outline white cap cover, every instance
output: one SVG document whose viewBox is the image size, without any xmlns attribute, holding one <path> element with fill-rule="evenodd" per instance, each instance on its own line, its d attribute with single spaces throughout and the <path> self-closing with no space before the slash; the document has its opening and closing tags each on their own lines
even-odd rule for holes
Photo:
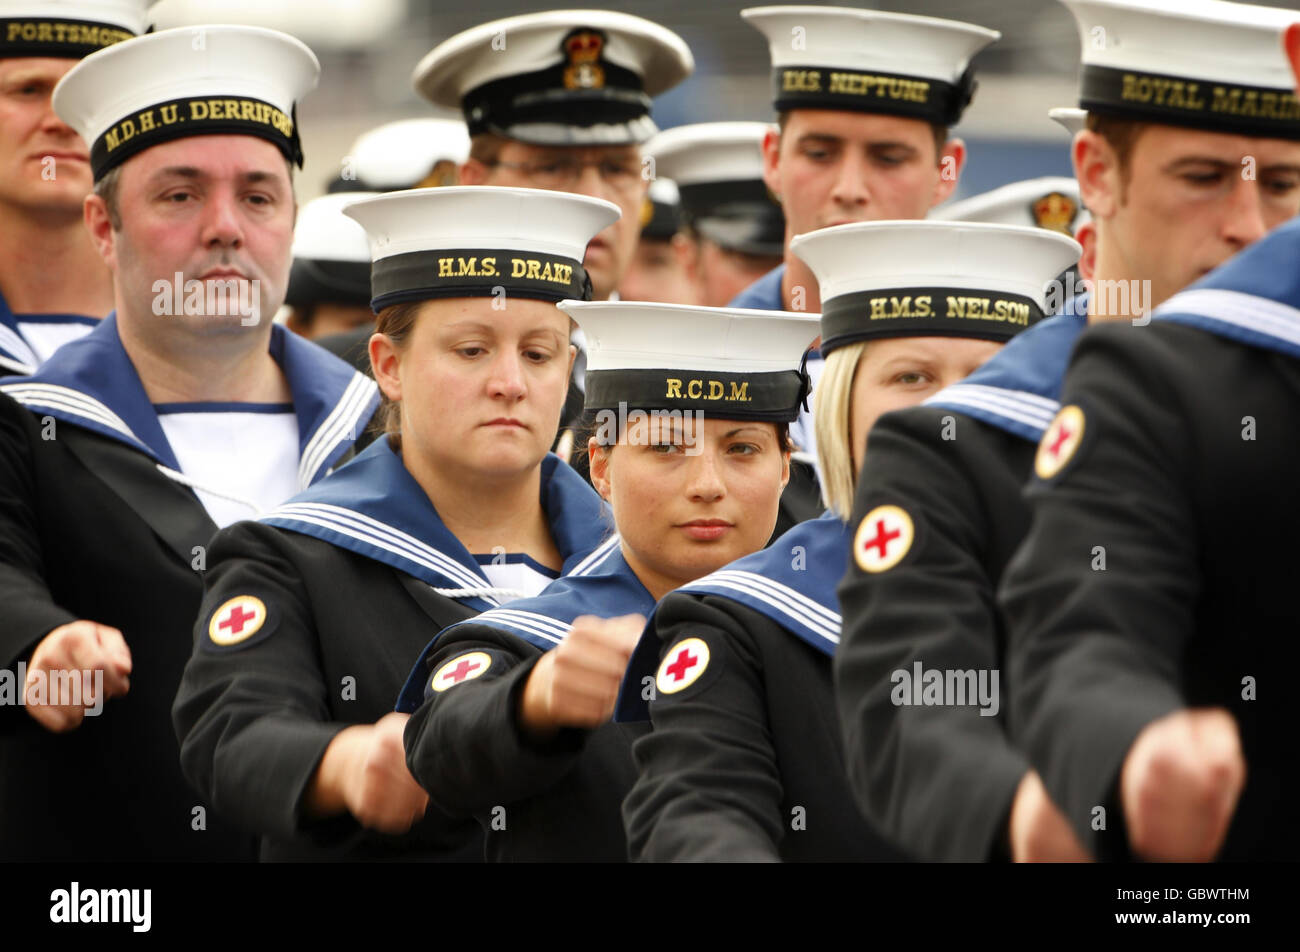
<svg viewBox="0 0 1300 952">
<path fill-rule="evenodd" d="M 1061 0 L 1077 19 L 1081 42 L 1080 107 L 1099 114 L 1248 135 L 1300 139 L 1300 103 L 1294 95 L 1294 78 L 1281 44 L 1285 27 L 1300 19 L 1297 12 L 1219 0 Z"/>
<path fill-rule="evenodd" d="M 207 25 L 160 31 L 92 53 L 71 69 L 56 86 L 52 98 L 53 110 L 91 145 L 91 164 L 95 180 L 130 157 L 154 145 L 184 137 L 208 134 L 241 134 L 261 137 L 275 144 L 289 160 L 302 165 L 302 150 L 294 116 L 296 102 L 316 85 L 320 68 L 314 53 L 299 40 L 278 31 L 246 26 Z"/>
<path fill-rule="evenodd" d="M 492 132 L 525 142 L 554 145 L 624 144 L 644 141 L 657 131 L 649 116 L 650 98 L 676 85 L 690 74 L 695 65 L 687 44 L 675 33 L 644 18 L 603 10 L 557 10 L 513 17 L 482 24 L 449 38 L 426 55 L 413 72 L 415 89 L 439 106 L 462 109 L 471 135 Z"/>
<path fill-rule="evenodd" d="M 613 409 L 622 405 L 640 409 L 703 410 L 725 419 L 747 419 L 790 422 L 796 418 L 808 385 L 801 368 L 803 355 L 820 330 L 817 314 L 636 302 L 592 302 L 564 301 L 558 305 L 583 328 L 587 350 L 586 410 Z"/>
<path fill-rule="evenodd" d="M 975 92 L 970 60 L 977 52 L 1001 37 L 999 32 L 959 21 L 844 7 L 804 6 L 773 6 L 744 9 L 740 15 L 768 38 L 773 71 L 774 105 L 778 111 L 801 108 L 843 110 L 893 114 L 950 126 L 956 123 Z"/>
<path fill-rule="evenodd" d="M 620 216 L 618 206 L 602 200 L 559 191 L 474 186 L 415 189 L 395 192 L 353 202 L 344 212 L 362 225 L 368 233 L 372 265 L 372 306 L 376 311 L 391 304 L 436 298 L 508 295 L 551 301 L 590 297 L 590 282 L 581 264 L 588 241 Z"/>
<path fill-rule="evenodd" d="M 1046 285 L 1077 261 L 1082 249 L 1072 238 L 1041 228 L 962 222 L 922 221 L 878 221 L 834 226 L 794 237 L 790 249 L 810 266 L 818 280 L 822 305 L 822 353 L 856 341 L 903 336 L 956 336 L 1004 341 L 1044 317 Z"/>
<path fill-rule="evenodd" d="M 146 27 L 148 7 L 156 0 L 0 0 L 0 57 L 50 57 L 79 59 L 99 50 L 143 33 Z"/>
</svg>

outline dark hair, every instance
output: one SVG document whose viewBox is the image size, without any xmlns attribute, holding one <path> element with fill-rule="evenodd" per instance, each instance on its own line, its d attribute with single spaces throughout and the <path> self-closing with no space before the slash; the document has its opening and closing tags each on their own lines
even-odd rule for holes
<svg viewBox="0 0 1300 952">
<path fill-rule="evenodd" d="M 936 163 L 939 157 L 949 137 L 949 128 L 941 123 L 929 122 L 934 140 L 936 153 Z M 784 135 L 790 110 L 785 110 L 778 113 L 778 125 L 781 135 Z"/>
<path fill-rule="evenodd" d="M 375 331 L 388 337 L 399 352 L 405 348 L 420 310 L 421 300 L 391 305 L 382 309 L 377 316 Z M 392 448 L 396 453 L 401 451 L 400 401 L 394 401 L 384 395 L 379 409 L 375 415 L 372 430 L 389 435 Z"/>
<path fill-rule="evenodd" d="M 1131 177 L 1131 160 L 1137 141 L 1151 123 L 1145 121 L 1101 115 L 1094 112 L 1088 112 L 1086 120 L 1086 128 L 1102 137 L 1115 152 L 1120 174 L 1120 199 L 1121 203 L 1125 200 L 1127 187 Z"/>
</svg>

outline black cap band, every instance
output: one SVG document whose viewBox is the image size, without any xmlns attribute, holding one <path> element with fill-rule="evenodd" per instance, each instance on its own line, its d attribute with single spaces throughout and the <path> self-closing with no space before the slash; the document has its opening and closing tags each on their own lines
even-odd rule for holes
<svg viewBox="0 0 1300 952">
<path fill-rule="evenodd" d="M 135 36 L 133 32 L 113 24 L 91 21 L 39 17 L 35 18 L 0 18 L 0 58 L 29 57 L 83 58 L 94 52 Z"/>
<path fill-rule="evenodd" d="M 680 205 L 653 201 L 647 197 L 646 201 L 649 207 L 649 216 L 645 217 L 640 234 L 641 240 L 656 241 L 669 241 L 680 230 L 682 219 Z"/>
<path fill-rule="evenodd" d="M 951 336 L 1004 341 L 1044 318 L 1044 312 L 1033 298 L 1009 293 L 962 288 L 918 287 L 914 288 L 892 288 L 850 293 L 825 301 L 821 318 L 821 350 L 823 355 L 848 344 L 875 339 L 913 336 Z"/>
<path fill-rule="evenodd" d="M 1081 78 L 1080 106 L 1090 112 L 1124 118 L 1193 127 L 1205 130 L 1273 138 L 1300 139 L 1300 102 L 1291 89 L 1259 87 L 1209 80 L 1200 80 L 1085 64 Z"/>
<path fill-rule="evenodd" d="M 491 249 L 449 249 L 410 252 L 379 259 L 373 263 L 371 272 L 372 308 L 376 312 L 392 304 L 440 298 L 512 296 L 554 302 L 567 299 L 591 300 L 591 281 L 579 260 L 531 251 Z"/>
<path fill-rule="evenodd" d="M 91 150 L 91 165 L 95 182 L 99 181 L 107 172 L 143 150 L 166 141 L 197 135 L 236 134 L 260 137 L 276 145 L 288 160 L 302 168 L 303 157 L 296 121 L 296 107 L 289 116 L 270 103 L 247 97 L 201 96 L 176 99 L 140 109 L 117 122 L 97 138 Z"/>
<path fill-rule="evenodd" d="M 370 279 L 371 275 L 371 262 L 362 262 L 295 258 L 292 263 L 289 281 L 284 303 L 294 307 L 304 307 L 321 303 L 333 303 L 352 306 L 368 306 L 371 301 Z"/>
<path fill-rule="evenodd" d="M 931 79 L 884 72 L 867 72 L 818 66 L 782 66 L 773 70 L 774 106 L 778 112 L 801 108 L 855 111 L 896 115 L 948 126 L 957 123 L 973 96 L 976 85 L 972 69 L 968 68 L 957 84 Z"/>
<path fill-rule="evenodd" d="M 784 252 L 785 220 L 781 207 L 772 200 L 764 183 L 756 179 L 679 186 L 684 220 L 701 236 L 728 250 L 756 256 L 780 256 Z"/>
<path fill-rule="evenodd" d="M 717 418 L 774 422 L 793 422 L 798 416 L 800 405 L 809 388 L 807 375 L 795 370 L 745 373 L 659 369 L 629 369 L 594 371 L 589 369 L 586 374 L 584 407 L 588 414 L 600 410 L 616 410 L 623 406 L 644 411 L 657 410 L 705 411 Z"/>
</svg>

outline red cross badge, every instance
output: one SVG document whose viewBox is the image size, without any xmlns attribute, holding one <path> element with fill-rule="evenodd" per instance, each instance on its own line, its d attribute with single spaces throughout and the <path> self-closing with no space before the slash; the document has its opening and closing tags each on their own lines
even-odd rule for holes
<svg viewBox="0 0 1300 952">
<path fill-rule="evenodd" d="M 492 663 L 492 657 L 483 651 L 475 651 L 457 656 L 440 667 L 431 679 L 430 686 L 434 692 L 440 693 L 458 685 L 479 677 L 489 669 Z"/>
<path fill-rule="evenodd" d="M 892 505 L 883 505 L 875 508 L 868 513 L 859 526 L 854 538 L 854 553 L 857 564 L 863 571 L 874 574 L 888 570 L 898 563 L 909 550 L 914 538 L 914 525 L 908 513 L 900 507 Z"/>
<path fill-rule="evenodd" d="M 710 655 L 708 645 L 699 638 L 686 638 L 673 646 L 664 658 L 659 668 L 656 681 L 657 691 L 662 694 L 673 694 L 685 689 L 695 682 L 704 672 L 708 666 Z"/>
<path fill-rule="evenodd" d="M 208 629 L 210 640 L 219 647 L 228 647 L 241 643 L 256 634 L 266 622 L 267 612 L 265 605 L 259 598 L 249 595 L 241 595 L 226 601 L 214 612 L 210 619 Z"/>
<path fill-rule="evenodd" d="M 1068 405 L 1060 410 L 1042 438 L 1035 459 L 1035 472 L 1042 479 L 1047 480 L 1055 476 L 1065 467 L 1080 445 L 1085 429 L 1085 419 L 1082 409 L 1075 405 Z"/>
</svg>

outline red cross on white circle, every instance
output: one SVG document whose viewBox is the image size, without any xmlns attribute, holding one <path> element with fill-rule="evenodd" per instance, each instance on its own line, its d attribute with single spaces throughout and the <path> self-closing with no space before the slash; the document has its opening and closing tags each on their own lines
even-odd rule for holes
<svg viewBox="0 0 1300 952">
<path fill-rule="evenodd" d="M 259 631 L 266 622 L 267 612 L 264 604 L 259 598 L 249 595 L 241 595 L 224 602 L 212 615 L 209 624 L 209 637 L 212 642 L 223 647 L 237 644 L 246 640 Z"/>
<path fill-rule="evenodd" d="M 1076 453 L 1081 442 L 1086 424 L 1083 412 L 1076 404 L 1062 407 L 1044 434 L 1035 457 L 1035 471 L 1041 479 L 1050 479 L 1059 473 Z"/>
<path fill-rule="evenodd" d="M 663 658 L 656 680 L 658 691 L 663 694 L 672 694 L 685 689 L 698 680 L 707 668 L 710 660 L 710 652 L 707 643 L 698 638 L 686 638 L 673 646 Z"/>
<path fill-rule="evenodd" d="M 854 554 L 856 562 L 863 571 L 874 573 L 883 571 L 896 565 L 906 554 L 912 544 L 914 533 L 913 521 L 904 509 L 893 505 L 884 505 L 873 508 L 858 526 L 854 542 Z"/>
<path fill-rule="evenodd" d="M 430 687 L 436 692 L 441 692 L 465 682 L 479 677 L 486 672 L 493 662 L 491 656 L 481 651 L 472 651 L 456 657 L 442 665 L 433 676 Z"/>
</svg>

